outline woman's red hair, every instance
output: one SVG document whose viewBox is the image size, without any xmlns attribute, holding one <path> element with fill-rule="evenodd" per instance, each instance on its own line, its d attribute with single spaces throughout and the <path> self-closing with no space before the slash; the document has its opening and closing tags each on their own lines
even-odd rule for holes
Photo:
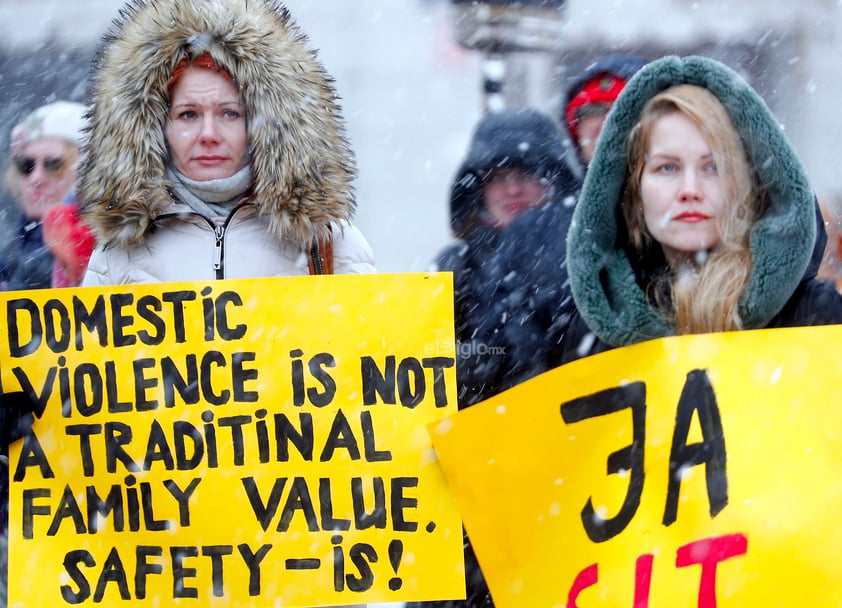
<svg viewBox="0 0 842 608">
<path fill-rule="evenodd" d="M 196 57 L 186 57 L 180 60 L 176 65 L 168 82 L 167 90 L 171 91 L 177 81 L 186 69 L 190 67 L 198 67 L 212 70 L 226 77 L 236 85 L 236 81 L 231 75 L 229 71 L 218 64 L 214 60 L 208 52 L 204 52 Z"/>
</svg>

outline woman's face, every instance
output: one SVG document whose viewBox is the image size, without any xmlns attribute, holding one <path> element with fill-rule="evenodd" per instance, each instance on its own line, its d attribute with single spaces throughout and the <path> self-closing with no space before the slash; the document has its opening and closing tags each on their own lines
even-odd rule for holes
<svg viewBox="0 0 842 608">
<path fill-rule="evenodd" d="M 720 242 L 719 219 L 726 210 L 726 198 L 723 184 L 710 147 L 700 129 L 690 118 L 678 111 L 660 118 L 654 123 L 640 184 L 640 193 L 646 227 L 651 235 L 662 247 L 667 260 L 671 262 L 680 256 L 711 249 Z"/>
<path fill-rule="evenodd" d="M 47 209 L 61 202 L 67 195 L 75 183 L 77 168 L 78 153 L 73 145 L 60 138 L 42 138 L 28 143 L 14 156 L 13 162 L 18 172 L 20 191 L 20 206 L 27 219 L 40 220 Z"/>
<path fill-rule="evenodd" d="M 580 109 L 578 120 L 576 124 L 576 137 L 578 144 L 579 153 L 586 165 L 590 164 L 595 150 L 597 139 L 601 132 L 612 104 L 606 103 L 597 103 L 587 105 Z"/>
<path fill-rule="evenodd" d="M 549 190 L 547 182 L 537 175 L 520 168 L 513 167 L 493 169 L 483 177 L 483 191 L 485 206 L 492 219 L 493 226 L 499 229 L 505 228 L 519 214 L 531 208 L 541 207 L 547 203 Z"/>
<path fill-rule="evenodd" d="M 229 78 L 210 69 L 189 66 L 179 77 L 171 91 L 171 102 L 165 130 L 173 164 L 177 171 L 194 181 L 208 181 L 232 176 L 248 164 L 249 160 L 245 112 L 236 86 Z"/>
</svg>

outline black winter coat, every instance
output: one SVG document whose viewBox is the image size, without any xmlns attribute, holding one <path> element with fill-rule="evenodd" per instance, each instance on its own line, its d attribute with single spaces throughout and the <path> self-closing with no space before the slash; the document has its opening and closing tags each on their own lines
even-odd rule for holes
<svg viewBox="0 0 842 608">
<path fill-rule="evenodd" d="M 502 341 L 509 355 L 509 386 L 513 386 L 559 365 L 561 344 L 574 309 L 566 267 L 566 237 L 574 209 L 575 194 L 547 208 L 529 211 L 516 218 L 501 235 L 493 269 L 499 274 L 498 289 L 502 310 L 508 320 L 503 329 Z"/>
<path fill-rule="evenodd" d="M 13 240 L 9 242 L 0 255 L 0 284 L 6 290 L 18 290 L 50 288 L 52 284 L 52 272 L 54 257 L 43 241 L 41 222 L 29 220 L 23 218 Z"/>
<path fill-rule="evenodd" d="M 460 242 L 445 249 L 436 260 L 436 265 L 439 269 L 452 271 L 454 276 L 454 313 L 457 344 L 457 372 L 458 400 L 460 408 L 473 404 L 508 388 L 506 384 L 506 370 L 508 365 L 502 331 L 504 319 L 500 305 L 499 286 L 493 266 L 499 231 L 484 226 L 475 229 Z"/>
</svg>

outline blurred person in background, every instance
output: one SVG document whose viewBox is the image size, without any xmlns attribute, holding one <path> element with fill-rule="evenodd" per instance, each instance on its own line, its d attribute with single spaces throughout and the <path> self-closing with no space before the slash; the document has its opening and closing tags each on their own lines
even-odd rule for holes
<svg viewBox="0 0 842 608">
<path fill-rule="evenodd" d="M 566 239 L 578 193 L 565 199 L 560 207 L 526 213 L 515 220 L 502 236 L 496 270 L 499 274 L 501 299 L 508 321 L 505 327 L 505 342 L 511 363 L 510 375 L 514 384 L 524 381 L 558 365 L 557 353 L 569 321 L 572 304 L 566 266 Z M 585 174 L 604 122 L 618 96 L 631 78 L 646 64 L 646 60 L 634 54 L 617 54 L 599 58 L 584 69 L 572 82 L 565 93 L 561 118 L 576 152 L 574 166 L 580 175 Z M 522 243 L 530 243 L 528 248 L 523 248 Z"/>
<path fill-rule="evenodd" d="M 436 270 L 454 272 L 455 312 L 457 347 L 457 378 L 459 407 L 465 407 L 488 397 L 507 387 L 507 356 L 499 350 L 502 326 L 505 322 L 497 290 L 499 280 L 494 265 L 501 233 L 519 215 L 529 210 L 561 205 L 560 200 L 578 188 L 578 183 L 567 164 L 566 151 L 560 131 L 550 117 L 534 109 L 523 108 L 487 114 L 476 126 L 466 154 L 454 178 L 450 195 L 451 231 L 457 242 L 448 246 L 437 255 L 434 266 Z"/>
<path fill-rule="evenodd" d="M 487 114 L 476 125 L 466 154 L 454 178 L 450 195 L 451 231 L 458 241 L 439 252 L 434 265 L 435 271 L 453 271 L 457 349 L 456 369 L 458 406 L 462 409 L 509 388 L 509 354 L 502 343 L 503 329 L 507 321 L 500 302 L 498 274 L 494 267 L 500 235 L 516 217 L 529 210 L 562 205 L 561 199 L 572 194 L 580 186 L 567 163 L 567 153 L 560 130 L 548 115 L 531 108 L 521 108 Z M 409 608 L 454 608 L 459 607 L 476 608 L 493 606 L 485 581 L 467 536 L 464 542 L 467 599 L 407 604 Z M 524 243 L 524 253 L 529 256 L 528 245 Z"/>
<path fill-rule="evenodd" d="M 70 207 L 62 202 L 73 197 L 82 145 L 85 107 L 81 104 L 68 101 L 58 101 L 36 108 L 12 129 L 10 140 L 10 164 L 4 176 L 4 184 L 14 199 L 21 212 L 20 224 L 12 240 L 5 244 L 0 255 L 0 286 L 4 290 L 17 290 L 51 288 L 60 265 L 45 239 L 45 224 L 55 208 Z M 20 393 L 0 395 L 0 606 L 6 607 L 8 493 L 7 448 L 10 441 L 19 438 L 31 423 L 33 404 Z M 63 234 L 61 247 L 77 247 L 77 238 L 90 243 L 91 233 L 82 225 L 78 225 L 73 234 Z M 53 222 L 60 231 L 63 221 L 56 222 L 54 217 Z"/>
<path fill-rule="evenodd" d="M 58 101 L 37 108 L 12 129 L 10 140 L 10 163 L 4 178 L 4 184 L 16 202 L 21 212 L 20 223 L 14 237 L 0 252 L 0 287 L 5 290 L 51 288 L 54 269 L 54 257 L 44 240 L 43 225 L 46 214 L 72 194 L 75 185 L 82 144 L 85 106 L 67 101 Z"/>
<path fill-rule="evenodd" d="M 575 78 L 566 91 L 562 111 L 562 121 L 576 150 L 578 158 L 585 168 L 590 163 L 597 140 L 609 111 L 629 79 L 647 63 L 645 59 L 633 54 L 616 54 L 599 58 L 588 66 Z"/>
</svg>

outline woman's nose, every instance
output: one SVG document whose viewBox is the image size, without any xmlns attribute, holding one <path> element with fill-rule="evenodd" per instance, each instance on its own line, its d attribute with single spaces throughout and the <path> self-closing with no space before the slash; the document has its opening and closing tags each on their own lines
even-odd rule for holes
<svg viewBox="0 0 842 608">
<path fill-rule="evenodd" d="M 523 181 L 521 178 L 513 176 L 509 176 L 509 178 L 505 180 L 504 184 L 507 192 L 514 193 L 520 192 L 523 187 Z"/>
<path fill-rule="evenodd" d="M 212 116 L 205 116 L 202 121 L 201 130 L 201 137 L 203 141 L 217 141 L 219 138 L 219 133 L 216 122 Z"/>
<path fill-rule="evenodd" d="M 683 173 L 682 177 L 680 194 L 679 196 L 680 200 L 698 200 L 701 196 L 699 177 L 694 170 L 688 170 Z"/>
</svg>

